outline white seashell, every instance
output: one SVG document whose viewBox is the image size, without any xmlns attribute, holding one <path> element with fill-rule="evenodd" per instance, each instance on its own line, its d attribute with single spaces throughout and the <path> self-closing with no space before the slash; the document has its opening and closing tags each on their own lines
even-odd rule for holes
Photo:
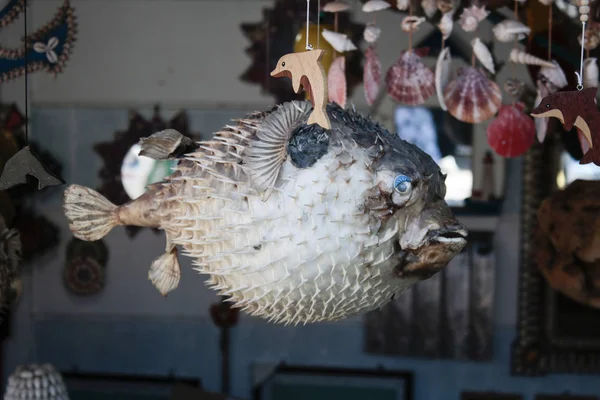
<svg viewBox="0 0 600 400">
<path fill-rule="evenodd" d="M 524 39 L 528 35 L 530 34 L 531 29 L 525 25 L 517 21 L 511 20 L 506 20 L 494 26 L 493 31 L 495 37 L 499 41 L 504 43 L 514 41 L 515 39 L 520 40 Z"/>
<path fill-rule="evenodd" d="M 442 34 L 443 40 L 447 40 L 451 33 L 453 28 L 453 13 L 445 13 L 447 14 L 443 14 L 442 18 L 437 26 L 441 33 Z"/>
<path fill-rule="evenodd" d="M 440 106 L 445 112 L 447 109 L 444 98 L 444 89 L 448 82 L 450 76 L 451 56 L 449 47 L 445 47 L 440 53 L 437 60 L 436 64 L 435 77 L 435 84 L 436 92 Z"/>
<path fill-rule="evenodd" d="M 548 86 L 552 93 L 557 91 L 567 86 L 568 82 L 566 76 L 564 72 L 557 62 L 553 59 L 552 63 L 554 66 L 553 68 L 543 67 L 539 69 L 538 75 L 538 79 L 540 79 L 544 85 Z"/>
<path fill-rule="evenodd" d="M 599 79 L 599 71 L 597 62 L 597 58 L 593 57 L 589 57 L 584 61 L 584 65 L 583 84 L 584 88 L 598 87 Z"/>
<path fill-rule="evenodd" d="M 578 15 L 578 10 L 577 6 L 574 5 L 567 1 L 563 0 L 555 0 L 555 2 L 554 2 L 559 10 L 560 10 L 564 13 L 571 18 L 576 18 Z"/>
<path fill-rule="evenodd" d="M 340 0 L 336 0 L 328 3 L 323 7 L 323 11 L 332 13 L 341 12 L 349 10 L 351 6 L 347 3 L 344 1 Z"/>
<path fill-rule="evenodd" d="M 369 0 L 363 5 L 362 10 L 364 12 L 373 12 L 378 11 L 389 8 L 390 4 L 386 1 L 382 0 Z"/>
<path fill-rule="evenodd" d="M 476 30 L 480 22 L 487 18 L 489 11 L 486 11 L 485 6 L 479 7 L 473 5 L 468 8 L 464 8 L 462 13 L 459 19 L 459 23 L 462 29 L 468 32 L 472 32 Z"/>
<path fill-rule="evenodd" d="M 550 6 L 553 2 L 553 0 L 539 0 L 540 3 L 546 6 Z"/>
<path fill-rule="evenodd" d="M 348 51 L 356 50 L 357 48 L 353 43 L 347 36 L 346 34 L 337 33 L 323 28 L 322 34 L 323 38 L 338 52 L 342 53 Z"/>
<path fill-rule="evenodd" d="M 419 27 L 426 19 L 425 17 L 410 16 L 406 16 L 408 17 L 403 18 L 401 25 L 402 30 L 405 32 L 413 32 L 417 31 Z"/>
<path fill-rule="evenodd" d="M 438 10 L 437 5 L 437 0 L 421 0 L 421 5 L 427 18 L 431 18 L 435 15 Z"/>
<path fill-rule="evenodd" d="M 381 33 L 381 29 L 372 23 L 368 23 L 365 28 L 364 33 L 363 31 L 363 36 L 366 42 L 371 43 L 375 43 L 378 39 Z"/>
<path fill-rule="evenodd" d="M 477 37 L 470 42 L 472 46 L 474 54 L 484 67 L 493 74 L 495 74 L 495 70 L 494 66 L 493 57 L 491 53 L 485 44 Z"/>
<path fill-rule="evenodd" d="M 396 5 L 397 9 L 401 10 L 403 11 L 408 9 L 409 7 L 409 0 L 397 0 Z"/>
<path fill-rule="evenodd" d="M 511 50 L 510 57 L 510 61 L 518 64 L 533 65 L 544 66 L 550 68 L 556 68 L 556 65 L 551 62 L 546 61 L 540 58 L 536 57 L 521 50 L 515 48 Z"/>
</svg>

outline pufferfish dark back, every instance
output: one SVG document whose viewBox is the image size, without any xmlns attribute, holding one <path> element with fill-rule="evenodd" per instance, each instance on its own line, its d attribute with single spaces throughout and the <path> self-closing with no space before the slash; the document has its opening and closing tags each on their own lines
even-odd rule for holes
<svg viewBox="0 0 600 400">
<path fill-rule="evenodd" d="M 306 123 L 311 110 L 311 103 L 295 101 L 275 107 L 269 111 L 251 114 L 218 132 L 209 140 L 195 144 L 173 130 L 160 132 L 142 141 L 142 153 L 157 159 L 176 158 L 180 160 L 174 173 L 160 183 L 152 185 L 143 196 L 117 207 L 92 190 L 74 184 L 65 191 L 64 210 L 74 235 L 82 240 L 98 240 L 119 224 L 164 228 L 167 237 L 166 252 L 152 263 L 148 277 L 164 296 L 177 287 L 180 276 L 177 246 L 193 259 L 198 271 L 209 276 L 207 283 L 248 313 L 282 323 L 302 323 L 337 320 L 383 306 L 395 294 L 439 271 L 466 245 L 467 231 L 455 218 L 445 201 L 445 179 L 436 163 L 422 150 L 390 133 L 372 120 L 333 104 L 326 106 L 332 128 L 328 130 Z"/>
</svg>

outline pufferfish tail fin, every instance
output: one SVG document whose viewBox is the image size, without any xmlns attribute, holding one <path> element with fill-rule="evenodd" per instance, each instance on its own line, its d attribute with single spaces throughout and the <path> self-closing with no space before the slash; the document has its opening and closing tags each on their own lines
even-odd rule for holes
<svg viewBox="0 0 600 400">
<path fill-rule="evenodd" d="M 73 184 L 68 187 L 64 193 L 64 197 L 63 208 L 69 224 L 70 229 L 76 238 L 87 241 L 94 241 L 102 239 L 105 236 L 115 227 L 121 224 L 118 217 L 118 207 L 112 203 L 99 193 L 91 189 L 81 186 Z"/>
</svg>

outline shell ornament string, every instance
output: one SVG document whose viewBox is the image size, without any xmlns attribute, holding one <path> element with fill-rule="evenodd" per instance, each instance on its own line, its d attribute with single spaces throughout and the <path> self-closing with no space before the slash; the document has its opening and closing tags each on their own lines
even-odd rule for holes
<svg viewBox="0 0 600 400">
<path fill-rule="evenodd" d="M 528 151 L 535 141 L 536 126 L 532 118 L 524 113 L 525 105 L 518 101 L 523 85 L 517 84 L 516 73 L 516 67 L 513 62 L 512 69 L 512 77 L 509 81 L 510 85 L 504 85 L 512 99 L 511 104 L 503 104 L 500 108 L 497 116 L 488 126 L 486 131 L 489 147 L 497 154 L 506 158 L 518 157 Z M 518 50 L 518 42 L 529 34 L 530 29 L 519 21 L 518 0 L 514 0 L 514 20 L 510 20 L 506 23 L 497 25 L 494 29 L 494 34 L 499 41 L 513 41 L 513 48 L 511 54 Z"/>
<path fill-rule="evenodd" d="M 374 20 L 366 25 L 363 34 L 363 38 L 369 44 L 365 52 L 365 62 L 363 70 L 363 86 L 365 97 L 367 104 L 372 105 L 377 98 L 381 85 L 382 68 L 380 60 L 376 50 L 376 43 L 381 34 L 381 29 L 376 24 Z M 373 2 L 366 2 L 362 9 L 365 12 L 372 12 L 376 8 Z M 381 5 L 381 9 L 385 9 L 385 6 Z"/>
<path fill-rule="evenodd" d="M 532 110 L 531 115 L 536 118 L 553 117 L 560 120 L 565 130 L 569 131 L 576 127 L 583 154 L 580 164 L 593 163 L 600 166 L 600 113 L 597 107 L 596 101 L 597 87 L 584 88 L 584 58 L 586 27 L 589 17 L 589 0 L 580 0 L 579 12 L 582 25 L 580 61 L 580 68 L 576 73 L 578 81 L 577 90 L 555 93 L 545 96 L 537 107 Z"/>
<path fill-rule="evenodd" d="M 408 50 L 402 52 L 398 60 L 391 66 L 386 75 L 386 86 L 388 94 L 396 101 L 402 104 L 411 105 L 420 105 L 425 103 L 435 92 L 435 77 L 433 71 L 423 63 L 422 58 L 428 54 L 429 48 L 412 49 L 412 34 L 419 29 L 420 25 L 426 20 L 422 17 L 413 16 L 412 2 L 408 2 L 409 15 L 403 19 L 401 25 L 402 31 L 408 33 L 409 37 L 409 45 Z"/>
</svg>

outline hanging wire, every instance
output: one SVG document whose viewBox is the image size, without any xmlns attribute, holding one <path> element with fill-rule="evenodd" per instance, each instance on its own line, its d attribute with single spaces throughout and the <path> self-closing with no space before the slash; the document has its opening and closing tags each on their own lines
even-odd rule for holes
<svg viewBox="0 0 600 400">
<path fill-rule="evenodd" d="M 580 64 L 580 68 L 579 72 L 574 72 L 577 76 L 578 82 L 577 87 L 578 91 L 583 89 L 583 81 L 582 83 L 583 75 L 584 54 L 585 40 L 585 32 L 586 22 L 582 20 L 582 34 L 581 45 Z"/>
<path fill-rule="evenodd" d="M 306 0 L 307 5 L 306 16 L 306 50 L 312 50 L 313 48 L 314 47 L 310 44 L 309 43 L 309 35 L 310 17 L 309 13 L 310 9 L 310 0 Z"/>
<path fill-rule="evenodd" d="M 318 0 L 317 20 L 317 49 L 320 49 L 320 39 L 321 33 L 320 28 L 320 24 L 321 2 L 322 1 Z"/>
</svg>

